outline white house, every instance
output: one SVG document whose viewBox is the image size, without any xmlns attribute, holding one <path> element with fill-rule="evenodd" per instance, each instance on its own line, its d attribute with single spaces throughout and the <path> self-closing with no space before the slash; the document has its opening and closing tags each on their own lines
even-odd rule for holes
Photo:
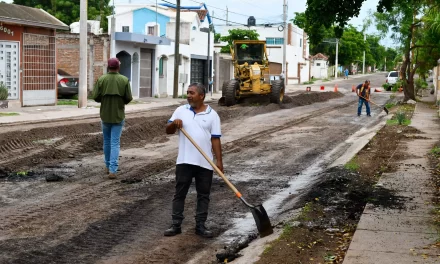
<svg viewBox="0 0 440 264">
<path fill-rule="evenodd" d="M 311 76 L 318 79 L 323 78 L 328 78 L 328 57 L 320 53 L 310 57 L 311 71 Z"/>
<path fill-rule="evenodd" d="M 89 32 L 90 32 L 96 35 L 99 35 L 103 33 L 103 29 L 101 28 L 100 27 L 100 21 L 98 20 L 87 20 L 88 33 Z M 71 33 L 75 33 L 79 34 L 80 32 L 80 22 L 72 22 L 74 23 L 70 24 Z"/>
<path fill-rule="evenodd" d="M 115 53 L 121 62 L 121 73 L 131 80 L 133 97 L 164 97 L 173 95 L 174 65 L 174 45 L 176 22 L 176 7 L 170 4 L 154 5 L 122 4 L 115 6 Z M 180 18 L 179 77 L 179 94 L 186 93 L 187 86 L 191 83 L 198 82 L 207 85 L 208 67 L 208 29 L 210 22 L 209 12 L 203 6 L 197 9 L 182 7 Z M 212 74 L 213 41 L 215 36 L 211 33 L 209 68 Z M 111 16 L 109 16 L 109 32 L 111 32 Z"/>
<path fill-rule="evenodd" d="M 286 77 L 288 81 L 288 84 L 299 83 L 308 81 L 310 77 L 309 66 L 309 50 L 307 38 L 307 34 L 301 29 L 289 22 L 287 29 L 288 31 L 288 35 L 286 51 L 286 58 L 287 66 Z M 281 74 L 282 70 L 283 56 L 284 30 L 282 26 L 270 25 L 257 25 L 254 18 L 250 16 L 247 26 L 234 26 L 236 25 L 221 26 L 220 36 L 225 36 L 229 35 L 228 30 L 233 29 L 245 29 L 256 30 L 259 35 L 259 40 L 265 40 L 266 42 L 271 74 Z M 220 52 L 222 46 L 226 45 L 226 43 L 215 44 L 216 52 Z"/>
</svg>

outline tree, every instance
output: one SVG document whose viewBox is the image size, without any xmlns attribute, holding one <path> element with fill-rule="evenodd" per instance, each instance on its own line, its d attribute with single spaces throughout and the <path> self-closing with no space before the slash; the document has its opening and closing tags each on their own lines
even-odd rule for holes
<svg viewBox="0 0 440 264">
<path fill-rule="evenodd" d="M 337 1 L 319 0 L 307 0 L 307 8 L 305 12 L 306 22 L 306 27 L 304 28 L 308 33 L 311 43 L 318 43 L 323 39 L 322 32 L 322 27 L 328 29 L 332 27 L 335 33 L 335 37 L 340 38 L 342 37 L 344 28 L 346 27 L 349 20 L 354 16 L 358 16 L 362 5 L 367 0 L 341 0 Z M 395 1 L 402 1 L 400 0 L 380 0 L 377 9 L 381 12 L 390 11 Z"/>
<path fill-rule="evenodd" d="M 221 48 L 221 53 L 230 53 L 230 47 L 231 47 L 234 40 L 258 40 L 259 35 L 256 30 L 240 29 L 230 29 L 232 30 L 228 30 L 229 35 L 221 37 L 220 40 L 229 43 L 225 46 Z"/>
<path fill-rule="evenodd" d="M 80 1 L 78 0 L 69 1 L 61 0 L 14 0 L 13 3 L 15 4 L 38 8 L 40 8 L 46 11 L 68 25 L 72 24 L 71 23 L 79 21 L 80 15 Z M 88 0 L 88 19 L 99 19 L 104 32 L 108 31 L 108 23 L 107 16 L 112 13 L 112 7 L 109 6 L 109 1 L 101 0 Z"/>
<path fill-rule="evenodd" d="M 398 53 L 395 49 L 391 48 L 387 48 L 385 53 L 386 61 L 386 69 L 389 71 L 394 70 L 397 63 L 394 62 L 396 61 L 394 60 L 399 59 Z"/>
<path fill-rule="evenodd" d="M 440 39 L 440 35 L 438 31 L 432 29 L 436 27 L 432 24 L 434 20 L 430 20 L 429 13 L 425 11 L 438 7 L 433 1 L 415 0 L 396 0 L 391 12 L 375 14 L 377 22 L 377 29 L 385 34 L 391 32 L 394 40 L 400 44 L 403 54 L 403 60 L 400 69 L 400 76 L 403 81 L 404 97 L 405 102 L 410 99 L 415 100 L 414 77 L 417 72 L 424 74 L 431 68 L 436 65 L 436 61 L 440 53 L 440 48 L 438 44 Z"/>
<path fill-rule="evenodd" d="M 349 25 L 345 31 L 340 39 L 338 59 L 338 63 L 342 65 L 348 65 L 356 61 L 361 59 L 365 45 L 362 33 L 358 31 L 355 27 Z M 314 54 L 321 53 L 326 54 L 331 62 L 334 62 L 336 57 L 335 36 L 335 32 L 333 28 L 331 28 L 325 31 L 325 39 L 330 41 L 324 41 L 316 45 L 311 45 L 311 53 Z"/>
<path fill-rule="evenodd" d="M 298 13 L 300 12 L 294 12 L 295 16 L 294 19 L 291 20 L 292 23 L 302 29 L 305 29 L 306 27 L 307 20 L 304 12 Z"/>
<path fill-rule="evenodd" d="M 366 65 L 375 66 L 380 69 L 384 68 L 386 52 L 386 48 L 380 44 L 380 39 L 382 39 L 378 36 L 371 35 L 367 35 L 366 38 Z"/>
</svg>

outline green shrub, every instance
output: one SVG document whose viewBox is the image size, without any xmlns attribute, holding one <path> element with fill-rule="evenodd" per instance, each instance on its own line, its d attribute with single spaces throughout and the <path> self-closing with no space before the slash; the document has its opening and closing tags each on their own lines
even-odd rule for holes
<svg viewBox="0 0 440 264">
<path fill-rule="evenodd" d="M 396 82 L 397 83 L 393 85 L 392 90 L 393 92 L 397 92 L 400 87 L 402 87 L 403 89 L 404 85 L 405 85 L 403 80 L 399 80 Z"/>
<path fill-rule="evenodd" d="M 428 83 L 422 79 L 421 78 L 417 78 L 415 81 L 415 86 L 417 90 L 420 89 L 427 89 L 428 87 Z"/>
<path fill-rule="evenodd" d="M 7 100 L 8 96 L 8 90 L 6 86 L 2 83 L 0 83 L 0 100 Z"/>
<path fill-rule="evenodd" d="M 406 115 L 405 112 L 401 111 L 400 111 L 396 113 L 396 120 L 397 120 L 399 125 L 405 124 L 404 123 L 406 119 Z"/>
<path fill-rule="evenodd" d="M 434 156 L 439 157 L 440 155 L 440 147 L 436 146 L 432 149 L 431 150 L 431 154 L 436 155 Z"/>
</svg>

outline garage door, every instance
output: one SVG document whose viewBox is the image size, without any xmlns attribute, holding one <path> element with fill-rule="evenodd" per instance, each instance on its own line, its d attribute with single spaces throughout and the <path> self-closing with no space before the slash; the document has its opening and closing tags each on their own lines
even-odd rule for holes
<svg viewBox="0 0 440 264">
<path fill-rule="evenodd" d="M 195 59 L 191 59 L 191 83 L 200 83 L 205 84 L 205 60 Z"/>
</svg>

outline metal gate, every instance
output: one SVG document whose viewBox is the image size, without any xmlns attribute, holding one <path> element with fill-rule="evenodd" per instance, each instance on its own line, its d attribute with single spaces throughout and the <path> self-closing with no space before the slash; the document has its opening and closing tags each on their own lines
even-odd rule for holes
<svg viewBox="0 0 440 264">
<path fill-rule="evenodd" d="M 52 105 L 56 104 L 56 88 L 57 82 L 56 59 L 56 44 L 54 36 L 43 35 L 24 33 L 23 36 L 23 106 L 42 105 Z"/>
<path fill-rule="evenodd" d="M 141 53 L 140 58 L 140 77 L 139 96 L 140 98 L 147 97 L 152 97 L 152 51 L 151 49 L 147 49 L 141 48 L 140 53 Z"/>
<path fill-rule="evenodd" d="M 8 99 L 19 99 L 19 93 L 20 89 L 19 80 L 19 42 L 0 41 L 0 83 L 4 84 L 8 90 Z"/>
<path fill-rule="evenodd" d="M 190 83 L 200 83 L 205 84 L 205 60 L 195 59 L 191 59 L 191 78 Z"/>
</svg>

